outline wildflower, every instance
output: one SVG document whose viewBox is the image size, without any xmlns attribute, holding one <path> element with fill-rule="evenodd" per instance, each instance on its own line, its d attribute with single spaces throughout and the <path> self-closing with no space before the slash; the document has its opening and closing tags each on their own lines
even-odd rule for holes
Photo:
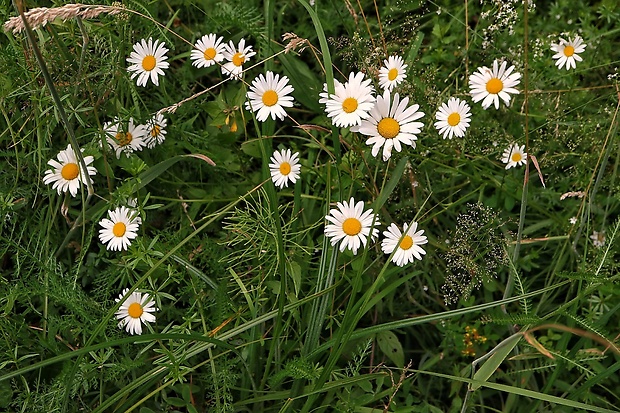
<svg viewBox="0 0 620 413">
<path fill-rule="evenodd" d="M 107 141 L 112 147 L 118 160 L 123 152 L 128 157 L 135 151 L 141 151 L 145 144 L 144 140 L 146 133 L 145 127 L 142 125 L 134 125 L 134 120 L 130 118 L 127 130 L 125 133 L 120 126 L 120 122 L 118 118 L 116 118 L 111 122 L 104 123 L 104 130 L 107 135 Z"/>
<path fill-rule="evenodd" d="M 318 101 L 326 105 L 326 112 L 328 117 L 332 118 L 332 122 L 335 126 L 339 127 L 360 126 L 362 119 L 369 118 L 369 112 L 373 107 L 375 100 L 373 94 L 374 90 L 371 84 L 371 79 L 364 80 L 364 74 L 360 72 L 356 74 L 352 72 L 349 76 L 349 81 L 344 84 L 337 81 L 334 82 L 335 90 L 335 94 L 331 95 L 326 92 L 319 95 L 324 97 Z"/>
<path fill-rule="evenodd" d="M 507 163 L 505 169 L 510 169 L 510 168 L 525 164 L 527 158 L 527 154 L 525 152 L 525 146 L 523 145 L 519 146 L 519 145 L 515 143 L 504 150 L 502 158 L 502 162 Z"/>
<path fill-rule="evenodd" d="M 604 230 L 602 231 L 593 231 L 592 235 L 590 237 L 593 243 L 594 247 L 599 248 L 603 247 L 605 245 L 606 239 L 605 232 Z"/>
<path fill-rule="evenodd" d="M 581 37 L 577 35 L 573 40 L 567 40 L 560 38 L 560 43 L 551 45 L 551 50 L 557 53 L 552 57 L 557 60 L 555 63 L 560 70 L 565 65 L 566 71 L 571 68 L 576 68 L 576 61 L 581 61 L 583 60 L 578 54 L 583 52 L 587 46 Z"/>
<path fill-rule="evenodd" d="M 393 147 L 400 153 L 402 144 L 408 145 L 415 149 L 417 137 L 416 134 L 420 133 L 424 123 L 414 121 L 423 117 L 424 113 L 418 111 L 419 105 L 415 104 L 407 108 L 410 99 L 406 97 L 401 100 L 396 92 L 392 102 L 389 90 L 385 90 L 382 96 L 378 97 L 368 119 L 362 121 L 361 125 L 358 129 L 359 132 L 370 137 L 366 142 L 367 145 L 374 145 L 371 152 L 373 156 L 377 156 L 382 146 L 383 148 L 383 160 L 386 161 L 390 158 Z"/>
<path fill-rule="evenodd" d="M 573 216 L 575 217 L 571 217 L 569 220 L 569 222 L 571 225 L 575 225 L 577 221 L 577 217 Z"/>
<path fill-rule="evenodd" d="M 53 169 L 46 171 L 42 181 L 46 184 L 53 183 L 52 188 L 57 190 L 58 194 L 70 192 L 71 196 L 75 197 L 82 183 L 88 182 L 92 183 L 91 175 L 95 175 L 97 171 L 94 167 L 89 166 L 94 160 L 93 156 L 84 156 L 84 162 L 87 168 L 87 174 L 80 170 L 80 166 L 74 151 L 69 143 L 66 149 L 59 152 L 57 156 L 58 161 L 54 159 L 49 160 L 48 163 Z"/>
<path fill-rule="evenodd" d="M 464 101 L 457 98 L 451 97 L 447 103 L 443 103 L 437 112 L 435 126 L 444 139 L 452 139 L 453 135 L 459 137 L 463 137 L 467 128 L 469 127 L 471 114 L 470 111 L 470 106 Z"/>
<path fill-rule="evenodd" d="M 408 67 L 400 56 L 391 56 L 386 60 L 384 60 L 384 65 L 379 72 L 379 83 L 381 88 L 390 91 L 407 77 L 405 70 Z"/>
<path fill-rule="evenodd" d="M 293 87 L 288 84 L 289 79 L 285 75 L 280 79 L 279 75 L 267 70 L 266 76 L 260 75 L 253 80 L 250 89 L 247 93 L 248 102 L 246 102 L 246 109 L 257 112 L 256 120 L 263 122 L 270 116 L 274 121 L 277 117 L 282 121 L 287 114 L 283 107 L 293 107 L 293 98 L 289 94 L 294 91 Z"/>
<path fill-rule="evenodd" d="M 331 209 L 325 220 L 332 223 L 325 226 L 325 235 L 331 239 L 331 244 L 334 245 L 341 241 L 339 248 L 341 252 L 349 248 L 355 255 L 362 244 L 365 248 L 369 234 L 373 240 L 377 237 L 379 232 L 377 228 L 380 224 L 376 214 L 371 210 L 363 211 L 364 207 L 364 202 L 360 200 L 357 204 L 352 196 L 349 202 L 337 202 L 337 209 Z M 371 226 L 373 228 L 371 235 Z"/>
<path fill-rule="evenodd" d="M 112 211 L 108 210 L 109 219 L 105 218 L 98 223 L 104 228 L 99 231 L 99 238 L 102 243 L 107 244 L 107 249 L 114 251 L 126 250 L 131 243 L 130 240 L 135 239 L 140 225 L 138 220 L 136 211 L 123 206 Z"/>
<path fill-rule="evenodd" d="M 114 300 L 117 302 L 122 302 L 118 310 L 115 314 L 119 322 L 118 326 L 122 329 L 123 327 L 131 334 L 142 334 L 142 323 L 155 322 L 156 318 L 153 313 L 158 310 L 155 307 L 155 303 L 148 295 L 135 291 L 127 296 L 129 289 L 125 288 L 118 298 Z"/>
<path fill-rule="evenodd" d="M 390 224 L 387 230 L 383 232 L 384 238 L 381 244 L 382 249 L 385 254 L 391 254 L 396 250 L 392 258 L 392 262 L 401 267 L 409 263 L 414 261 L 414 258 L 421 260 L 426 253 L 420 246 L 428 242 L 427 237 L 423 235 L 424 229 L 416 232 L 418 224 L 414 221 L 410 227 L 405 222 L 404 226 L 404 235 L 394 223 Z"/>
<path fill-rule="evenodd" d="M 190 59 L 193 60 L 192 65 L 196 66 L 197 68 L 208 67 L 224 60 L 223 52 L 225 48 L 225 44 L 223 43 L 223 37 L 217 38 L 216 34 L 210 33 L 212 34 L 205 35 L 198 39 L 191 52 Z"/>
<path fill-rule="evenodd" d="M 496 109 L 499 109 L 499 97 L 503 100 L 507 106 L 510 100 L 510 94 L 516 94 L 520 93 L 513 87 L 518 85 L 521 73 L 512 73 L 514 69 L 514 65 L 506 68 L 507 62 L 503 61 L 500 68 L 498 65 L 498 60 L 494 60 L 492 70 L 485 66 L 477 69 L 478 71 L 470 76 L 469 80 L 470 92 L 474 102 L 478 102 L 482 100 L 482 106 L 485 110 L 493 103 Z"/>
<path fill-rule="evenodd" d="M 165 128 L 167 125 L 167 121 L 162 114 L 157 114 L 147 121 L 146 125 L 144 125 L 144 139 L 143 137 L 144 145 L 150 149 L 157 145 L 162 143 L 165 139 L 166 132 Z"/>
<path fill-rule="evenodd" d="M 269 164 L 272 180 L 276 186 L 280 188 L 287 187 L 289 181 L 294 184 L 300 175 L 300 170 L 301 166 L 298 161 L 299 153 L 293 153 L 292 155 L 290 149 L 283 150 L 279 151 L 275 151 L 270 159 L 271 163 Z"/>
<path fill-rule="evenodd" d="M 257 52 L 254 52 L 252 46 L 245 46 L 245 39 L 242 38 L 239 42 L 237 49 L 232 41 L 225 45 L 224 46 L 223 56 L 228 62 L 222 66 L 222 73 L 227 74 L 231 77 L 239 79 L 243 70 L 242 65 L 248 61 L 250 57 L 254 56 Z"/>
<path fill-rule="evenodd" d="M 131 80 L 138 75 L 137 86 L 146 86 L 149 78 L 157 87 L 159 84 L 158 75 L 164 76 L 165 75 L 162 69 L 168 69 L 169 63 L 165 61 L 169 58 L 165 55 L 169 49 L 166 48 L 163 42 L 159 43 L 158 39 L 153 43 L 152 38 L 149 38 L 148 42 L 143 39 L 139 42 L 133 45 L 133 49 L 127 62 L 132 64 L 126 69 L 131 73 Z"/>
</svg>

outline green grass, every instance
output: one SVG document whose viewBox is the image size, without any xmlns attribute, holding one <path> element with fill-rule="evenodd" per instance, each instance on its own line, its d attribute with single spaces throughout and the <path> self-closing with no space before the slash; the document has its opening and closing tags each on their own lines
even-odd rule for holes
<svg viewBox="0 0 620 413">
<path fill-rule="evenodd" d="M 56 19 L 30 33 L 0 34 L 0 214 L 0 412 L 373 412 L 614 412 L 620 405 L 618 249 L 620 152 L 618 146 L 620 9 L 613 0 L 537 2 L 471 1 L 324 1 L 208 1 L 124 2 L 124 10 L 109 7 L 95 18 Z M 325 82 L 332 93 L 334 79 L 345 82 L 351 72 L 363 71 L 380 94 L 378 72 L 391 54 L 405 58 L 408 78 L 394 90 L 425 112 L 415 148 L 405 146 L 386 161 L 372 155 L 365 135 L 334 126 L 317 100 Z M 428 238 L 423 259 L 399 268 L 381 248 L 382 235 L 356 254 L 332 246 L 324 231 L 329 210 L 352 197 L 377 213 L 380 235 L 390 225 L 416 222 Z M 258 52 L 245 67 L 244 81 L 229 80 L 217 66 L 199 69 L 191 65 L 190 54 L 195 40 L 210 32 L 236 43 L 242 38 Z M 168 122 L 164 144 L 117 159 L 106 143 L 104 124 L 116 117 L 143 123 L 163 108 Z M 289 77 L 295 103 L 284 120 L 260 122 L 244 106 L 252 79 L 268 70 Z M 501 58 L 523 75 L 509 104 L 485 110 L 469 96 L 469 75 Z M 81 148 L 97 170 L 91 188 L 83 185 L 75 198 L 42 182 L 48 163 L 70 143 Z M 169 66 L 158 86 L 138 87 L 126 67 L 134 43 L 150 37 L 166 43 Z M 142 224 L 128 251 L 110 251 L 99 241 L 100 220 L 135 198 Z M 156 320 L 133 337 L 118 326 L 116 300 L 124 288 L 149 294 L 157 304 Z M 436 111 L 452 96 L 471 105 L 471 124 L 464 138 L 443 139 L 434 126 Z M 273 151 L 285 148 L 300 152 L 301 175 L 295 184 L 281 190 L 272 183 L 268 165 Z M 579 34 L 587 45 L 575 70 L 558 70 L 550 45 Z M 501 154 L 512 142 L 527 146 L 528 164 L 506 170 Z M 305 47 L 288 50 L 283 34 L 294 32 Z M 18 15 L 17 3 L 0 7 L 2 22 Z M 29 2 L 27 7 L 60 7 L 64 2 Z M 593 243 L 594 231 L 605 234 L 604 246 Z"/>
</svg>

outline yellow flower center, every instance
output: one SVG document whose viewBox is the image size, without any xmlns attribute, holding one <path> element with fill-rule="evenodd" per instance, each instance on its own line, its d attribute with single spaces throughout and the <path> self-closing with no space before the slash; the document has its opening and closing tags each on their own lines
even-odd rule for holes
<svg viewBox="0 0 620 413">
<path fill-rule="evenodd" d="M 291 171 L 291 165 L 287 162 L 282 162 L 280 165 L 279 170 L 281 174 L 285 176 L 289 174 Z"/>
<path fill-rule="evenodd" d="M 213 60 L 215 57 L 217 52 L 216 51 L 214 48 L 208 48 L 204 50 L 203 55 L 205 60 Z"/>
<path fill-rule="evenodd" d="M 154 69 L 156 65 L 156 60 L 154 56 L 152 55 L 148 55 L 143 58 L 142 65 L 143 69 L 147 71 L 150 71 Z"/>
<path fill-rule="evenodd" d="M 140 318 L 143 313 L 143 309 L 140 303 L 134 302 L 128 307 L 128 315 L 133 318 L 136 319 L 136 318 Z"/>
<path fill-rule="evenodd" d="M 486 86 L 486 90 L 491 94 L 496 94 L 500 92 L 503 88 L 503 83 L 500 79 L 496 78 L 492 78 L 487 82 Z"/>
<path fill-rule="evenodd" d="M 342 104 L 342 109 L 347 113 L 351 113 L 358 109 L 358 101 L 354 98 L 349 97 L 344 100 Z"/>
<path fill-rule="evenodd" d="M 264 105 L 270 107 L 275 105 L 278 101 L 278 94 L 273 90 L 268 90 L 264 92 L 262 97 L 262 101 Z"/>
<path fill-rule="evenodd" d="M 122 222 L 118 222 L 113 226 L 112 230 L 113 234 L 117 237 L 122 237 L 126 232 L 126 225 Z"/>
<path fill-rule="evenodd" d="M 120 147 L 125 146 L 130 144 L 133 138 L 131 133 L 118 132 L 115 137 L 119 144 Z"/>
<path fill-rule="evenodd" d="M 384 118 L 378 123 L 377 128 L 379 134 L 386 139 L 391 139 L 395 137 L 399 134 L 400 129 L 400 125 L 395 119 L 388 117 Z"/>
<path fill-rule="evenodd" d="M 410 249 L 413 245 L 413 240 L 411 236 L 407 235 L 405 235 L 401 242 L 399 246 L 402 250 L 406 250 Z"/>
<path fill-rule="evenodd" d="M 354 236 L 360 233 L 362 228 L 362 224 L 361 223 L 358 219 L 354 218 L 348 218 L 342 223 L 342 228 L 345 233 L 350 236 Z"/>
<path fill-rule="evenodd" d="M 62 167 L 61 172 L 61 176 L 66 180 L 72 180 L 78 177 L 79 171 L 78 165 L 75 163 L 67 163 Z"/>
<path fill-rule="evenodd" d="M 459 124 L 461 118 L 459 114 L 455 112 L 448 116 L 447 123 L 451 126 L 453 127 Z"/>
<path fill-rule="evenodd" d="M 514 162 L 518 162 L 522 160 L 523 158 L 521 153 L 517 152 L 516 152 L 512 154 L 511 159 Z"/>
<path fill-rule="evenodd" d="M 234 65 L 239 67 L 242 66 L 245 61 L 245 55 L 244 57 L 243 53 L 237 53 L 232 57 L 232 61 Z"/>
<path fill-rule="evenodd" d="M 567 45 L 566 47 L 565 45 L 564 51 L 563 51 L 566 57 L 571 57 L 574 53 L 574 48 L 573 46 Z"/>
<path fill-rule="evenodd" d="M 395 68 L 393 68 L 389 70 L 388 75 L 388 80 L 393 81 L 397 78 L 398 74 L 398 70 Z"/>
<path fill-rule="evenodd" d="M 157 137 L 159 134 L 161 130 L 161 127 L 158 125 L 154 125 L 150 132 L 150 135 L 153 137 Z"/>
</svg>

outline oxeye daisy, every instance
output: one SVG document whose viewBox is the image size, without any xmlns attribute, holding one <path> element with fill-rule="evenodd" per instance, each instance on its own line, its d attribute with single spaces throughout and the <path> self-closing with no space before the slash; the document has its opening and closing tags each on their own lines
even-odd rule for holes
<svg viewBox="0 0 620 413">
<path fill-rule="evenodd" d="M 71 196 L 75 197 L 81 185 L 87 182 L 92 183 L 90 176 L 96 174 L 96 169 L 90 165 L 94 160 L 93 156 L 84 156 L 84 162 L 87 169 L 86 173 L 80 170 L 80 164 L 70 143 L 66 149 L 59 152 L 57 156 L 58 160 L 54 159 L 49 160 L 48 163 L 53 169 L 46 171 L 42 181 L 46 184 L 53 184 L 51 189 L 56 189 L 59 194 L 69 191 Z"/>
<path fill-rule="evenodd" d="M 389 90 L 385 90 L 382 96 L 378 96 L 375 104 L 368 119 L 362 121 L 361 125 L 358 129 L 359 132 L 370 137 L 366 142 L 367 145 L 373 145 L 371 153 L 375 157 L 383 146 L 383 160 L 386 161 L 391 157 L 392 147 L 399 152 L 402 150 L 401 144 L 408 145 L 415 149 L 416 134 L 420 133 L 424 123 L 414 121 L 423 117 L 424 113 L 418 111 L 419 105 L 415 104 L 407 108 L 410 99 L 406 97 L 401 100 L 398 93 L 395 92 L 393 102 Z"/>
<path fill-rule="evenodd" d="M 381 247 L 384 253 L 390 255 L 396 248 L 396 251 L 392 257 L 392 262 L 401 267 L 411 262 L 415 259 L 421 260 L 426 253 L 420 246 L 428 242 L 427 237 L 423 235 L 424 229 L 416 232 L 418 224 L 414 221 L 410 228 L 406 222 L 404 225 L 403 232 L 393 223 L 388 227 L 387 231 L 382 232 L 385 238 L 382 240 Z"/>
<path fill-rule="evenodd" d="M 152 38 L 147 41 L 143 39 L 139 42 L 133 45 L 133 50 L 126 62 L 131 64 L 127 69 L 131 73 L 131 80 L 138 75 L 137 86 L 146 86 L 149 78 L 157 87 L 159 83 L 158 75 L 165 76 L 163 69 L 167 69 L 169 65 L 166 54 L 169 49 L 166 48 L 164 43 L 157 40 L 153 43 Z"/>
<path fill-rule="evenodd" d="M 492 103 L 499 110 L 499 97 L 508 105 L 510 101 L 510 94 L 518 94 L 519 92 L 514 87 L 520 83 L 521 74 L 516 72 L 512 73 L 514 70 L 514 64 L 506 69 L 507 61 L 502 62 L 500 67 L 498 60 L 494 60 L 492 69 L 485 67 L 478 68 L 476 73 L 472 74 L 469 79 L 470 92 L 474 102 L 478 102 L 482 100 L 482 107 L 486 110 Z"/>
<path fill-rule="evenodd" d="M 112 122 L 108 122 L 104 123 L 104 130 L 108 136 L 107 137 L 107 142 L 112 146 L 118 160 L 123 152 L 128 157 L 135 151 L 141 151 L 145 144 L 144 140 L 146 132 L 144 125 L 135 125 L 133 119 L 130 118 L 126 132 L 123 131 L 119 121 L 116 117 Z"/>
<path fill-rule="evenodd" d="M 226 75 L 227 74 L 231 77 L 239 78 L 243 70 L 243 64 L 249 61 L 249 58 L 257 54 L 253 50 L 252 46 L 245 46 L 245 39 L 241 38 L 237 47 L 236 48 L 232 40 L 224 46 L 223 56 L 228 62 L 222 66 L 222 73 Z"/>
<path fill-rule="evenodd" d="M 335 245 L 340 242 L 340 251 L 350 249 L 355 255 L 362 244 L 365 247 L 367 243 L 367 239 L 371 233 L 371 227 L 373 227 L 371 238 L 374 239 L 378 236 L 379 231 L 377 228 L 380 224 L 376 214 L 371 210 L 364 211 L 364 202 L 360 201 L 356 203 L 353 197 L 348 202 L 337 202 L 337 209 L 331 209 L 325 220 L 332 223 L 325 226 L 325 235 L 331 239 L 331 244 Z"/>
<path fill-rule="evenodd" d="M 166 132 L 165 128 L 167 125 L 167 121 L 162 114 L 155 114 L 144 126 L 144 143 L 148 148 L 152 148 L 158 144 L 164 143 Z"/>
<path fill-rule="evenodd" d="M 246 109 L 252 111 L 257 112 L 256 119 L 263 123 L 270 115 L 273 120 L 277 118 L 283 120 L 287 114 L 284 107 L 293 107 L 293 98 L 288 95 L 294 91 L 293 87 L 287 83 L 289 80 L 286 75 L 281 77 L 268 70 L 265 77 L 261 74 L 253 80 L 247 95 L 249 100 L 246 104 Z"/>
<path fill-rule="evenodd" d="M 379 79 L 380 87 L 386 90 L 390 91 L 407 77 L 405 70 L 408 67 L 400 56 L 391 56 L 386 60 L 384 60 L 384 65 L 379 72 Z"/>
<path fill-rule="evenodd" d="M 459 137 L 463 137 L 467 128 L 469 127 L 471 114 L 470 113 L 470 106 L 464 101 L 457 98 L 451 97 L 447 103 L 443 103 L 437 112 L 435 126 L 444 139 L 452 139 L 453 135 Z"/>
<path fill-rule="evenodd" d="M 272 180 L 277 187 L 282 188 L 288 186 L 289 181 L 294 184 L 299 177 L 301 166 L 299 163 L 299 154 L 298 152 L 292 154 L 290 149 L 283 150 L 279 151 L 275 151 L 270 159 L 271 163 L 269 164 Z"/>
<path fill-rule="evenodd" d="M 157 318 L 152 313 L 156 312 L 155 303 L 148 295 L 135 291 L 128 295 L 129 288 L 125 288 L 115 301 L 122 303 L 115 314 L 119 322 L 118 327 L 124 329 L 131 334 L 142 334 L 142 323 L 155 322 Z"/>
<path fill-rule="evenodd" d="M 359 126 L 362 120 L 368 118 L 369 112 L 373 107 L 375 100 L 374 94 L 374 89 L 371 84 L 371 79 L 364 80 L 364 74 L 360 72 L 356 73 L 350 73 L 348 81 L 344 85 L 339 82 L 335 82 L 335 92 L 332 96 L 328 93 L 320 94 L 323 98 L 318 101 L 321 103 L 325 103 L 327 116 L 332 118 L 332 122 L 335 126 L 340 127 Z"/>
<path fill-rule="evenodd" d="M 587 46 L 581 37 L 577 35 L 573 40 L 567 40 L 560 38 L 560 43 L 551 45 L 551 50 L 557 53 L 552 57 L 557 60 L 555 63 L 561 70 L 564 65 L 568 71 L 571 67 L 576 69 L 576 61 L 581 61 L 583 60 L 578 54 L 583 52 Z"/>
<path fill-rule="evenodd" d="M 191 52 L 190 59 L 194 61 L 191 64 L 199 68 L 204 67 L 208 67 L 224 60 L 223 52 L 225 48 L 225 44 L 223 43 L 223 37 L 217 38 L 216 34 L 210 33 L 212 34 L 205 35 L 198 39 Z"/>
<path fill-rule="evenodd" d="M 525 152 L 525 146 L 523 145 L 520 146 L 516 143 L 511 146 L 505 149 L 503 153 L 502 160 L 506 165 L 505 169 L 518 166 L 526 163 L 527 155 Z"/>
<path fill-rule="evenodd" d="M 103 218 L 98 224 L 104 228 L 99 231 L 99 238 L 102 243 L 107 244 L 107 249 L 114 251 L 126 250 L 131 243 L 131 240 L 137 238 L 137 232 L 140 226 L 136 211 L 123 206 L 112 210 L 108 210 L 109 219 Z"/>
</svg>

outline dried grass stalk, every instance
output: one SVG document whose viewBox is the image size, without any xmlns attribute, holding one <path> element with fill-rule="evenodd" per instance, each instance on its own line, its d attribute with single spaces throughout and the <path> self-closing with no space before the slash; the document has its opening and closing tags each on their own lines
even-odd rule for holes
<svg viewBox="0 0 620 413">
<path fill-rule="evenodd" d="M 117 14 L 121 12 L 122 8 L 113 6 L 97 5 L 89 5 L 76 3 L 54 8 L 48 8 L 44 7 L 36 8 L 30 10 L 24 14 L 30 26 L 34 29 L 45 26 L 48 23 L 60 18 L 63 22 L 74 17 L 79 17 L 83 19 L 91 19 L 96 17 L 103 13 L 111 15 Z M 11 17 L 3 26 L 5 32 L 12 31 L 15 35 L 25 30 L 21 16 Z"/>
</svg>

